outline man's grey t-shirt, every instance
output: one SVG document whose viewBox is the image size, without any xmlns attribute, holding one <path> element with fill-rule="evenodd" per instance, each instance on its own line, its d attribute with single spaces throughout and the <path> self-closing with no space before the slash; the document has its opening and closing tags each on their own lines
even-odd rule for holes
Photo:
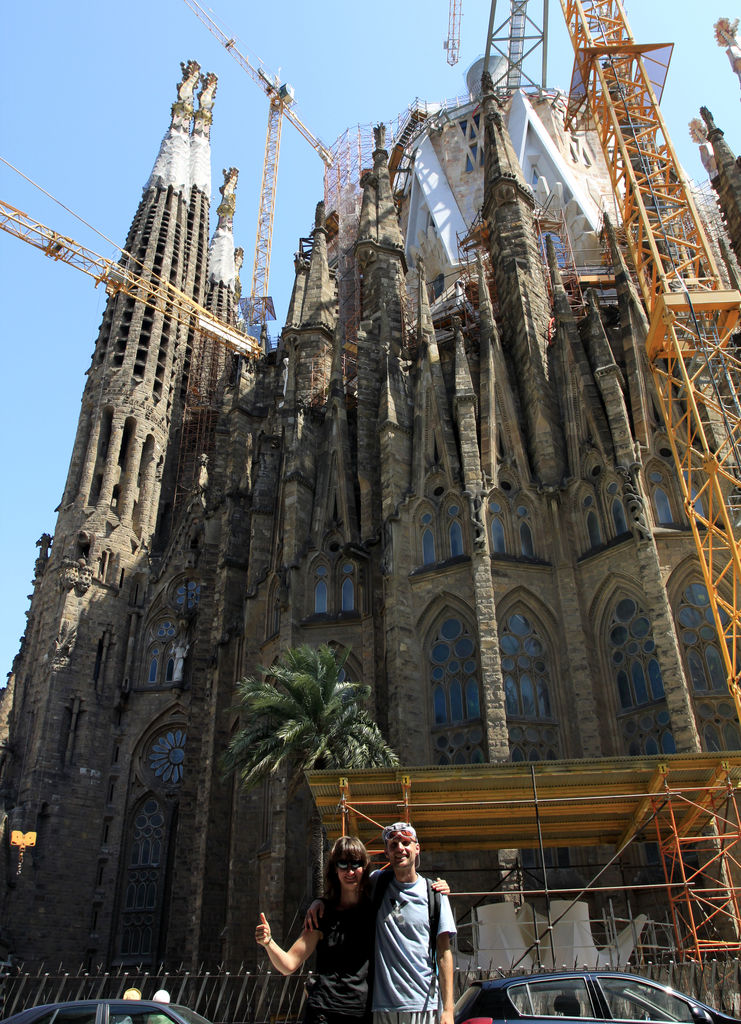
<svg viewBox="0 0 741 1024">
<path fill-rule="evenodd" d="M 392 879 L 385 893 L 376 918 L 376 943 L 373 1011 L 421 1011 L 436 1010 L 438 1006 L 438 986 L 430 955 L 430 927 L 426 880 L 419 876 L 414 883 L 405 883 Z M 441 896 L 441 910 L 438 933 L 456 934 L 456 927 L 449 901 L 446 896 Z"/>
</svg>

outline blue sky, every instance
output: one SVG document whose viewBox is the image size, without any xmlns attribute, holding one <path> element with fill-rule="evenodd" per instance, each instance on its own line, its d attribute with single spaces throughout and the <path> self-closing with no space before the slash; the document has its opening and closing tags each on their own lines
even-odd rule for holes
<svg viewBox="0 0 741 1024">
<path fill-rule="evenodd" d="M 122 245 L 167 125 L 182 61 L 192 58 L 219 76 L 212 134 L 213 193 L 217 201 L 222 167 L 240 168 L 234 236 L 247 252 L 242 282 L 249 287 L 267 112 L 266 97 L 181 0 L 129 0 L 124 4 L 36 0 L 31 11 L 22 4 L 5 5 L 2 48 L 4 82 L 0 104 L 2 139 L 0 154 L 109 239 Z M 5 390 L 0 407 L 4 492 L 0 510 L 0 540 L 4 580 L 0 593 L 0 686 L 4 681 L 24 629 L 38 536 L 53 529 L 73 442 L 84 379 L 105 305 L 105 294 L 87 277 L 0 231 L 0 314 Z M 285 0 L 278 4 L 217 0 L 212 10 L 245 52 L 256 56 L 295 87 L 298 114 L 325 144 L 331 144 L 348 126 L 392 119 L 417 97 L 433 101 L 463 93 L 465 70 L 484 50 L 489 10 L 488 0 L 463 0 L 460 63 L 450 69 L 442 47 L 448 24 L 448 0 L 378 0 L 357 5 L 343 0 Z M 712 37 L 715 19 L 735 14 L 728 0 L 699 4 L 692 0 L 624 2 L 636 41 L 676 43 L 662 105 L 675 146 L 690 177 L 706 178 L 686 127 L 703 103 L 710 108 L 734 152 L 741 152 L 740 90 L 738 80 Z M 289 123 L 283 129 L 271 277 L 279 327 L 287 309 L 298 237 L 310 232 L 315 204 L 322 196 L 322 161 Z M 0 198 L 111 259 L 118 258 L 116 248 L 0 163 Z M 573 59 L 558 0 L 551 0 L 548 84 L 568 90 Z M 539 21 L 540 0 L 530 0 L 534 18 Z M 498 0 L 498 16 L 508 9 L 507 0 Z"/>
</svg>

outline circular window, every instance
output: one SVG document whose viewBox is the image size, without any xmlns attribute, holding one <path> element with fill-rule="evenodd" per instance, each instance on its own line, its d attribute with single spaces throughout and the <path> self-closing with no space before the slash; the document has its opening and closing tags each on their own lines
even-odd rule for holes
<svg viewBox="0 0 741 1024">
<path fill-rule="evenodd" d="M 443 638 L 450 640 L 454 639 L 459 636 L 462 630 L 462 625 L 459 620 L 452 618 L 445 621 L 442 626 L 440 632 Z"/>
<path fill-rule="evenodd" d="M 441 663 L 447 660 L 450 653 L 450 649 L 448 645 L 443 643 L 437 643 L 432 650 L 432 659 L 437 662 Z"/>
<path fill-rule="evenodd" d="M 626 598 L 619 602 L 616 608 L 616 617 L 622 621 L 628 621 L 636 614 L 637 610 L 635 602 L 632 599 Z"/>
<path fill-rule="evenodd" d="M 151 745 L 148 756 L 148 766 L 155 776 L 163 782 L 172 785 L 182 783 L 185 758 L 186 731 L 179 729 L 173 729 L 159 736 Z"/>
</svg>

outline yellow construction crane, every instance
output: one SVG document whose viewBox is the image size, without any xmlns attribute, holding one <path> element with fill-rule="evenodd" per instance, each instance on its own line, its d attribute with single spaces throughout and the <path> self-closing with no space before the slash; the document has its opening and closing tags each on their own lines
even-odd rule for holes
<svg viewBox="0 0 741 1024">
<path fill-rule="evenodd" d="M 259 61 L 253 63 L 237 47 L 235 37 L 228 37 L 196 0 L 183 0 L 207 27 L 237 62 L 265 92 L 269 100 L 269 110 L 259 207 L 249 311 L 247 318 L 249 323 L 264 323 L 268 313 L 275 317 L 268 291 L 275 201 L 281 132 L 283 117 L 289 120 L 316 151 L 327 167 L 333 166 L 332 154 L 298 117 L 292 109 L 294 91 L 290 85 L 283 83 Z"/>
<path fill-rule="evenodd" d="M 576 58 L 566 126 L 592 126 L 599 135 L 649 320 L 647 353 L 678 472 L 685 505 L 713 611 L 730 690 L 741 719 L 741 551 L 738 540 L 741 508 L 741 368 L 732 336 L 739 328 L 741 293 L 725 289 L 686 179 L 673 148 L 656 97 L 664 81 L 670 46 L 635 44 L 620 0 L 560 0 Z"/>
<path fill-rule="evenodd" d="M 460 24 L 462 9 L 462 0 L 449 0 L 449 21 L 448 36 L 443 45 L 447 53 L 447 62 L 450 66 L 454 66 L 459 60 L 460 48 Z"/>
<path fill-rule="evenodd" d="M 123 262 L 113 262 L 37 221 L 18 209 L 0 200 L 0 229 L 36 247 L 52 259 L 66 263 L 87 274 L 98 284 L 102 283 L 110 296 L 122 292 L 152 309 L 164 311 L 167 316 L 189 328 L 194 328 L 202 335 L 225 345 L 242 355 L 256 357 L 262 354 L 256 341 L 215 317 L 209 310 L 190 299 L 186 294 L 162 279 L 141 277 L 133 268 L 137 262 L 125 251 Z"/>
</svg>

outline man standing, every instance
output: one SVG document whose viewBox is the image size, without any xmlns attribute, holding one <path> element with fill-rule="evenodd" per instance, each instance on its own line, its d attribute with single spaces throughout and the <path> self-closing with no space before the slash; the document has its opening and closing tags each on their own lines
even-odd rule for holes
<svg viewBox="0 0 741 1024">
<path fill-rule="evenodd" d="M 455 922 L 447 896 L 435 894 L 425 877 L 418 875 L 420 847 L 415 829 L 407 822 L 398 822 L 384 829 L 383 838 L 392 872 L 379 872 L 372 876 L 375 888 L 373 900 L 376 907 L 376 944 L 373 1007 L 374 1024 L 436 1024 L 441 1006 L 440 1024 L 453 1024 L 453 958 L 450 943 L 456 932 Z"/>
</svg>

